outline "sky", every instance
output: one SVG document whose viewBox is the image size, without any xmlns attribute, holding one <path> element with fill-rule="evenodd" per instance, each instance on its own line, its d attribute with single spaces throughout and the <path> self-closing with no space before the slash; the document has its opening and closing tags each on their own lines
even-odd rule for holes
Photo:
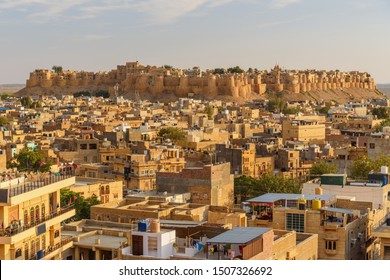
<svg viewBox="0 0 390 280">
<path fill-rule="evenodd" d="M 33 69 L 50 69 L 54 65 L 59 65 L 66 69 L 92 71 L 108 71 L 128 62 L 138 60 L 141 64 L 159 66 L 167 64 L 180 68 L 199 66 L 203 69 L 226 68 L 238 65 L 245 70 L 250 67 L 266 70 L 277 64 L 286 69 L 310 69 L 351 71 L 355 70 L 370 73 L 377 83 L 390 83 L 390 1 L 386 0 L 0 0 L 0 84 L 24 83 Z"/>
</svg>

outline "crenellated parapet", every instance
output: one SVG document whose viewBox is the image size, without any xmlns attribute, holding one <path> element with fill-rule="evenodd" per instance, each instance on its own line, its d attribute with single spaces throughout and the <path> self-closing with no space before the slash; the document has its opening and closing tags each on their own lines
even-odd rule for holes
<svg viewBox="0 0 390 280">
<path fill-rule="evenodd" d="M 265 71 L 236 74 L 227 73 L 221 74 L 213 74 L 212 71 L 202 72 L 198 66 L 191 69 L 175 69 L 169 66 L 162 67 L 150 66 L 144 66 L 137 62 L 129 62 L 124 65 L 118 65 L 116 69 L 106 72 L 92 72 L 65 70 L 57 73 L 50 70 L 36 70 L 30 73 L 30 76 L 26 83 L 27 88 L 37 87 L 48 88 L 54 87 L 101 86 L 107 86 L 111 87 L 118 83 L 122 92 L 136 91 L 140 93 L 147 92 L 157 96 L 169 92 L 175 94 L 179 97 L 183 97 L 190 93 L 201 94 L 207 97 L 214 97 L 218 95 L 224 95 L 244 99 L 254 94 L 261 95 L 268 91 L 276 92 L 287 91 L 293 93 L 301 93 L 318 90 L 343 89 L 353 88 L 376 89 L 375 81 L 368 73 L 355 71 L 350 72 L 309 70 L 300 71 L 294 70 L 285 70 L 277 65 L 269 71 Z"/>
</svg>

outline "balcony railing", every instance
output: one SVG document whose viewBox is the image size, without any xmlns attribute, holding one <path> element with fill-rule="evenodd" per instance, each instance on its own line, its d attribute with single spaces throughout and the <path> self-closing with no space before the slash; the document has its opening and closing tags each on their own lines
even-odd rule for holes
<svg viewBox="0 0 390 280">
<path fill-rule="evenodd" d="M 14 224 L 4 229 L 0 230 L 0 236 L 12 237 L 13 236 L 45 222 L 51 219 L 66 213 L 74 209 L 75 209 L 74 204 L 70 204 L 65 207 L 51 213 L 43 217 L 44 218 L 37 219 L 33 222 L 23 225 Z"/>
<path fill-rule="evenodd" d="M 26 182 L 22 184 L 15 186 L 11 186 L 10 189 L 9 196 L 12 197 L 23 194 L 24 193 L 38 189 L 57 182 L 70 178 L 74 176 L 73 174 L 67 174 L 65 175 L 58 175 L 60 176 L 52 175 L 47 177 L 42 180 L 36 181 Z"/>
<path fill-rule="evenodd" d="M 54 251 L 64 246 L 72 241 L 73 239 L 74 238 L 70 237 L 62 240 L 58 243 L 53 246 L 49 246 L 45 249 L 43 249 L 43 253 L 42 257 L 44 257 L 48 255 Z M 37 258 L 37 254 L 33 254 L 32 256 L 31 254 L 30 260 L 36 260 Z"/>
</svg>

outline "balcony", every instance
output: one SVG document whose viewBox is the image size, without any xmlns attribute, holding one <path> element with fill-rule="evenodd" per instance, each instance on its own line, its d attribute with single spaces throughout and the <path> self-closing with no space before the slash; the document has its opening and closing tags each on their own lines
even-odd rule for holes
<svg viewBox="0 0 390 280">
<path fill-rule="evenodd" d="M 16 221 L 6 228 L 0 231 L 0 244 L 10 244 L 15 243 L 19 241 L 32 235 L 36 234 L 37 227 L 46 223 L 46 228 L 59 223 L 75 215 L 75 208 L 73 204 L 49 214 L 42 218 L 38 220 L 28 224 L 22 225 L 18 225 Z"/>
</svg>

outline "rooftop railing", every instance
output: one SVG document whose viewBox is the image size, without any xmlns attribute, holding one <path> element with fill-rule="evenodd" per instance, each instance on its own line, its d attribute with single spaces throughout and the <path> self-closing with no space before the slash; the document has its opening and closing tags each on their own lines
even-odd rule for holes
<svg viewBox="0 0 390 280">
<path fill-rule="evenodd" d="M 41 180 L 31 181 L 24 182 L 23 184 L 19 184 L 15 186 L 10 186 L 9 189 L 9 197 L 12 197 L 23 194 L 27 192 L 35 190 L 49 185 L 69 178 L 74 177 L 74 175 L 72 174 L 61 174 L 59 175 L 51 175 L 46 177 Z"/>
</svg>

